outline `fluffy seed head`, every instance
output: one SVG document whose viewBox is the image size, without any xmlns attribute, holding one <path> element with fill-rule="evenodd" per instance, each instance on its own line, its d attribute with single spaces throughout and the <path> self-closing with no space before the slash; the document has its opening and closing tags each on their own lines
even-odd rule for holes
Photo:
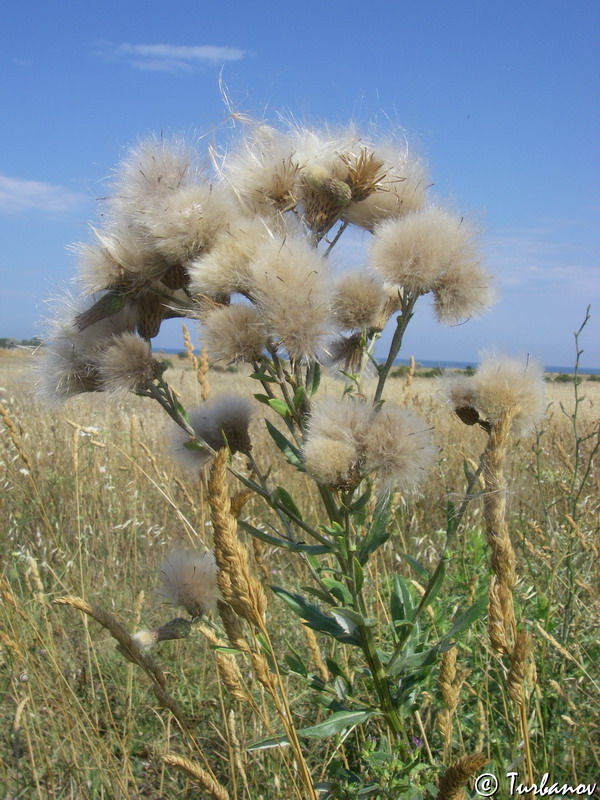
<svg viewBox="0 0 600 800">
<path fill-rule="evenodd" d="M 251 443 L 248 429 L 251 421 L 251 404 L 246 398 L 234 395 L 221 395 L 189 412 L 190 424 L 199 438 L 216 451 L 227 445 L 232 453 L 241 452 L 249 455 L 251 449 Z M 172 439 L 172 454 L 182 465 L 195 470 L 200 469 L 213 455 L 208 449 L 188 449 L 184 444 L 189 441 L 188 435 L 177 426 Z"/>
<path fill-rule="evenodd" d="M 361 474 L 357 470 L 359 456 L 357 449 L 353 443 L 323 436 L 310 436 L 303 448 L 303 458 L 306 471 L 321 484 L 334 488 L 348 488 L 357 484 Z"/>
<path fill-rule="evenodd" d="M 123 393 L 134 391 L 159 374 L 160 369 L 157 361 L 153 358 L 150 346 L 146 341 L 132 333 L 125 333 L 114 337 L 112 341 L 103 352 L 99 358 L 98 371 L 103 387 L 107 391 L 117 393 Z"/>
<path fill-rule="evenodd" d="M 471 377 L 464 375 L 447 375 L 439 379 L 439 387 L 440 393 L 451 408 L 455 411 L 460 408 L 474 408 L 477 403 L 477 399 L 474 381 Z"/>
<path fill-rule="evenodd" d="M 157 632 L 154 630 L 141 630 L 134 633 L 131 638 L 142 650 L 147 650 L 154 646 L 158 642 L 159 638 Z"/>
<path fill-rule="evenodd" d="M 376 164 L 381 164 L 372 185 L 373 190 L 362 199 L 354 192 L 353 201 L 344 212 L 343 218 L 353 224 L 372 231 L 377 224 L 387 219 L 398 217 L 421 208 L 425 202 L 425 196 L 427 181 L 423 165 L 417 160 L 408 157 L 406 150 L 399 150 L 392 145 L 381 145 L 373 148 L 370 154 L 372 167 Z"/>
<path fill-rule="evenodd" d="M 160 594 L 166 603 L 183 607 L 193 617 L 198 617 L 215 610 L 219 599 L 219 591 L 217 585 L 217 576 L 218 570 L 213 553 L 208 551 L 203 553 L 180 550 L 175 550 L 166 557 L 161 569 L 161 583 Z"/>
<path fill-rule="evenodd" d="M 246 211 L 263 216 L 270 216 L 293 208 L 297 201 L 296 185 L 298 176 L 299 165 L 295 156 L 294 147 L 289 135 L 266 125 L 256 125 L 240 144 L 225 156 L 222 169 L 225 177 L 229 182 Z"/>
<path fill-rule="evenodd" d="M 141 220 L 152 244 L 161 255 L 171 264 L 184 263 L 198 256 L 210 248 L 235 212 L 229 195 L 220 186 L 213 186 L 206 182 L 184 186 L 169 194 L 153 207 L 144 212 Z"/>
<path fill-rule="evenodd" d="M 235 220 L 224 228 L 219 234 L 210 250 L 189 264 L 190 291 L 213 296 L 229 295 L 236 293 L 248 294 L 251 288 L 251 272 L 250 265 L 261 243 L 271 235 L 263 219 L 257 216 Z"/>
<path fill-rule="evenodd" d="M 329 322 L 329 304 L 326 265 L 322 257 L 303 239 L 291 236 L 284 239 L 272 239 L 263 243 L 258 250 L 252 266 L 252 286 L 251 297 L 255 302 L 264 321 L 268 332 L 275 337 L 291 358 L 296 359 L 315 354 L 322 338 L 327 333 Z"/>
<path fill-rule="evenodd" d="M 382 308 L 386 301 L 388 296 L 380 279 L 363 271 L 356 271 L 342 275 L 335 281 L 332 299 L 332 312 L 334 320 L 342 330 L 353 330 L 373 327 L 379 320 Z"/>
<path fill-rule="evenodd" d="M 489 355 L 482 361 L 473 378 L 477 398 L 476 406 L 482 416 L 486 418 L 493 424 L 497 423 L 502 417 L 508 414 L 513 418 L 511 430 L 516 436 L 526 436 L 543 416 L 545 407 L 543 369 L 539 363 L 532 361 L 523 361 L 513 358 Z"/>
<path fill-rule="evenodd" d="M 425 423 L 422 419 L 402 408 L 393 406 L 386 403 L 379 412 L 373 414 L 363 442 L 364 464 L 366 471 L 378 474 L 383 486 L 390 490 L 396 486 L 401 490 L 413 490 L 420 484 L 432 465 L 436 451 Z"/>
<path fill-rule="evenodd" d="M 435 207 L 431 207 L 400 218 L 389 220 L 379 225 L 375 230 L 371 252 L 371 265 L 385 280 L 414 292 L 424 293 L 430 291 L 436 282 L 445 271 L 471 267 L 479 263 L 479 257 L 473 245 L 471 232 L 461 220 Z"/>
<path fill-rule="evenodd" d="M 478 316 L 489 308 L 494 302 L 494 293 L 491 283 L 491 275 L 477 263 L 471 262 L 464 262 L 446 270 L 433 284 L 432 289 L 435 300 L 435 315 L 438 321 L 444 324 L 451 325 L 456 324 L 467 318 Z"/>
<path fill-rule="evenodd" d="M 396 486 L 403 490 L 412 490 L 420 483 L 433 461 L 436 452 L 423 420 L 401 408 L 387 404 L 377 413 L 367 404 L 326 398 L 313 406 L 309 420 L 303 454 L 307 471 L 320 482 L 335 488 L 346 488 L 357 485 L 361 478 L 370 473 L 376 475 L 386 491 Z"/>
<path fill-rule="evenodd" d="M 168 139 L 161 137 L 149 137 L 131 149 L 129 153 L 116 170 L 113 179 L 114 195 L 110 201 L 110 209 L 116 217 L 136 218 L 140 212 L 153 207 L 164 198 L 196 178 L 197 172 L 195 165 L 196 155 L 192 146 L 181 138 Z"/>
<path fill-rule="evenodd" d="M 252 362 L 259 359 L 266 343 L 263 323 L 257 311 L 253 306 L 237 303 L 215 310 L 204 316 L 201 328 L 201 339 L 210 356 L 218 360 L 225 360 L 229 362 L 240 361 Z"/>
</svg>

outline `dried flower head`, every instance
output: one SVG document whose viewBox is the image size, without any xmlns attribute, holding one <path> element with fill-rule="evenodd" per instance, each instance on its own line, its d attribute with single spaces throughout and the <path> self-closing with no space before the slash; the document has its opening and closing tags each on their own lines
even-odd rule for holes
<svg viewBox="0 0 600 800">
<path fill-rule="evenodd" d="M 190 291 L 213 296 L 228 295 L 236 293 L 249 294 L 252 284 L 250 265 L 260 244 L 271 235 L 262 217 L 254 216 L 233 221 L 221 231 L 209 251 L 189 264 Z"/>
<path fill-rule="evenodd" d="M 181 606 L 194 618 L 215 611 L 220 596 L 217 584 L 217 575 L 218 571 L 214 555 L 208 551 L 202 553 L 179 550 L 175 550 L 168 554 L 161 568 L 161 583 L 160 594 L 165 602 L 171 605 Z"/>
<path fill-rule="evenodd" d="M 430 432 L 425 423 L 421 418 L 401 408 L 386 403 L 380 411 L 372 415 L 367 433 L 362 443 L 365 472 L 373 472 L 377 474 L 383 486 L 387 489 L 398 487 L 401 491 L 413 490 L 420 484 L 432 465 L 437 451 L 432 442 Z"/>
<path fill-rule="evenodd" d="M 303 448 L 303 458 L 306 471 L 317 481 L 322 484 L 334 488 L 349 488 L 358 484 L 361 476 L 358 469 L 359 453 L 354 443 L 324 436 L 316 436 L 310 435 Z"/>
<path fill-rule="evenodd" d="M 115 335 L 132 331 L 136 324 L 136 313 L 128 303 L 120 304 L 120 310 L 110 314 L 105 311 L 93 313 L 83 328 L 81 322 L 100 301 L 94 296 L 85 300 L 75 299 L 68 294 L 55 301 L 55 318 L 51 323 L 43 346 L 36 355 L 35 370 L 37 377 L 37 390 L 42 399 L 51 406 L 58 405 L 76 394 L 102 390 L 103 386 L 98 370 L 99 361 L 104 351 L 112 342 Z"/>
<path fill-rule="evenodd" d="M 366 404 L 352 401 L 337 401 L 331 397 L 313 406 L 307 429 L 307 438 L 303 450 L 306 469 L 318 481 L 336 488 L 346 488 L 357 485 L 361 478 L 369 474 L 376 475 L 386 491 L 396 486 L 405 491 L 416 488 L 432 464 L 436 452 L 428 430 L 423 420 L 401 408 L 387 404 L 378 412 Z M 336 441 L 340 447 L 333 446 Z"/>
<path fill-rule="evenodd" d="M 258 250 L 251 269 L 253 275 L 251 297 L 255 302 L 264 321 L 267 331 L 274 336 L 291 358 L 296 359 L 314 355 L 318 349 L 322 338 L 328 332 L 329 320 L 329 307 L 327 269 L 325 261 L 305 240 L 298 237 L 291 236 L 282 240 L 273 238 L 263 243 Z"/>
<path fill-rule="evenodd" d="M 513 358 L 488 355 L 478 368 L 473 378 L 476 395 L 476 406 L 479 411 L 490 423 L 495 424 L 508 414 L 512 419 L 511 431 L 517 436 L 526 436 L 542 417 L 545 409 L 544 380 L 542 367 L 538 362 L 528 360 L 524 361 Z"/>
<path fill-rule="evenodd" d="M 477 263 L 464 262 L 444 271 L 434 283 L 432 289 L 435 300 L 435 315 L 439 322 L 449 325 L 456 324 L 466 318 L 478 316 L 493 305 L 495 296 L 491 283 L 491 275 Z"/>
<path fill-rule="evenodd" d="M 110 211 L 117 217 L 127 217 L 131 220 L 137 219 L 145 210 L 153 208 L 166 197 L 197 178 L 198 173 L 194 148 L 181 137 L 165 138 L 161 136 L 148 138 L 132 148 L 126 157 L 115 171 L 112 182 L 113 186 L 113 195 L 109 202 Z"/>
<path fill-rule="evenodd" d="M 398 217 L 421 208 L 424 203 L 427 182 L 423 165 L 418 160 L 410 158 L 406 150 L 399 150 L 396 146 L 383 144 L 375 147 L 368 153 L 371 168 L 374 172 L 371 182 L 372 191 L 361 195 L 353 190 L 352 202 L 343 213 L 343 218 L 353 224 L 372 231 L 376 225 L 387 219 Z"/>
<path fill-rule="evenodd" d="M 172 439 L 172 454 L 183 465 L 191 469 L 199 469 L 211 458 L 212 452 L 228 446 L 232 453 L 239 452 L 249 454 L 251 450 L 251 442 L 249 434 L 249 427 L 251 419 L 251 404 L 246 398 L 235 395 L 222 395 L 189 412 L 190 423 L 198 438 L 213 450 L 203 447 L 190 449 L 185 446 L 190 439 L 180 427 L 175 428 Z"/>
<path fill-rule="evenodd" d="M 382 309 L 388 297 L 382 282 L 378 277 L 359 270 L 343 274 L 335 281 L 331 303 L 333 319 L 342 330 L 352 330 L 370 328 L 376 325 L 380 318 Z"/>
<path fill-rule="evenodd" d="M 294 207 L 297 201 L 296 188 L 299 167 L 290 135 L 266 125 L 256 125 L 249 134 L 242 139 L 238 146 L 225 155 L 222 167 L 225 178 L 236 193 L 242 205 L 248 212 L 268 216 L 288 210 Z"/>
<path fill-rule="evenodd" d="M 438 208 L 431 207 L 379 224 L 375 230 L 371 252 L 371 263 L 374 269 L 389 282 L 403 287 L 412 292 L 423 293 L 430 291 L 445 271 L 468 267 L 479 264 L 479 257 L 473 245 L 473 236 L 467 225 L 461 220 Z"/>
<path fill-rule="evenodd" d="M 265 347 L 266 341 L 263 323 L 256 309 L 252 306 L 240 303 L 236 303 L 215 310 L 208 314 L 204 315 L 201 327 L 201 339 L 211 357 L 217 360 L 224 360 L 229 362 L 242 361 L 251 363 L 259 359 Z"/>
<path fill-rule="evenodd" d="M 221 187 L 205 182 L 181 187 L 164 198 L 152 208 L 145 211 L 142 219 L 144 228 L 153 247 L 171 264 L 183 264 L 207 251 L 214 243 L 218 235 L 236 212 L 232 202 L 232 197 Z"/>
<path fill-rule="evenodd" d="M 120 393 L 134 391 L 144 385 L 146 381 L 154 379 L 160 372 L 159 364 L 154 358 L 149 344 L 138 336 L 131 333 L 124 333 L 114 337 L 112 341 L 100 355 L 98 363 L 98 373 L 104 389 L 109 392 Z"/>
</svg>

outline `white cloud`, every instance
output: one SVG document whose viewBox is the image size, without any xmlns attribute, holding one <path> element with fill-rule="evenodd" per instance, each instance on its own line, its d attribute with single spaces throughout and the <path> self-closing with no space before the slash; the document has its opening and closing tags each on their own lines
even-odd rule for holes
<svg viewBox="0 0 600 800">
<path fill-rule="evenodd" d="M 574 230 L 572 235 L 564 236 L 563 231 L 569 227 L 565 221 L 560 231 L 557 225 L 551 230 L 543 228 L 504 231 L 488 243 L 489 266 L 501 286 L 533 290 L 542 285 L 572 294 L 579 293 L 590 298 L 600 297 L 600 260 L 596 246 L 577 234 L 582 232 Z"/>
<path fill-rule="evenodd" d="M 28 180 L 0 175 L 0 212 L 5 213 L 17 212 L 29 210 L 38 210 L 50 212 L 64 212 L 79 207 L 85 200 L 84 196 L 65 187 L 32 180 Z"/>
<path fill-rule="evenodd" d="M 123 43 L 117 46 L 107 45 L 111 48 L 113 56 L 128 58 L 131 65 L 137 69 L 159 71 L 190 71 L 203 64 L 219 65 L 229 61 L 239 61 L 246 55 L 246 51 L 239 48 L 228 46 L 203 45 L 193 46 L 182 46 L 163 44 L 137 44 Z"/>
</svg>

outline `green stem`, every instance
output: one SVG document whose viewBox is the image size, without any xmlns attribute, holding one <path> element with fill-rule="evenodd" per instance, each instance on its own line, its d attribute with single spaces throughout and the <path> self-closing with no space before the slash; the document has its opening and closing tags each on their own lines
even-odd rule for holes
<svg viewBox="0 0 600 800">
<path fill-rule="evenodd" d="M 379 378 L 372 405 L 376 405 L 381 399 L 388 375 L 401 347 L 404 333 L 414 313 L 414 307 L 418 299 L 419 295 L 414 295 L 409 293 L 401 298 L 401 313 L 397 318 L 397 326 L 393 336 L 387 358 L 384 364 L 379 367 Z"/>
</svg>

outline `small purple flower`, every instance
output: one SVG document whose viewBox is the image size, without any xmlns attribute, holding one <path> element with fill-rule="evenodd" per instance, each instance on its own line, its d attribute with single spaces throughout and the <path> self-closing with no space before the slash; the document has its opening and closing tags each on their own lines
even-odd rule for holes
<svg viewBox="0 0 600 800">
<path fill-rule="evenodd" d="M 412 736 L 411 739 L 412 745 L 413 743 L 414 748 L 418 749 L 424 746 L 424 739 L 414 736 Z"/>
</svg>

